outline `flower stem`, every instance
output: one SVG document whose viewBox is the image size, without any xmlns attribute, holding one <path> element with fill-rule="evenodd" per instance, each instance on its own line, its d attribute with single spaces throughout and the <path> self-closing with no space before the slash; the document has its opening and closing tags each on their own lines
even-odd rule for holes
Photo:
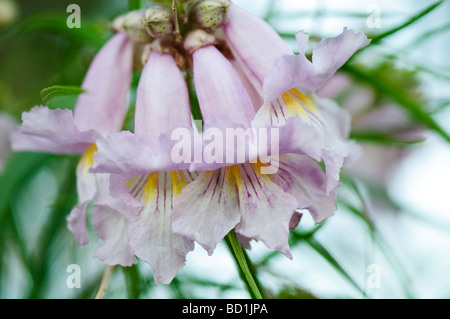
<svg viewBox="0 0 450 319">
<path fill-rule="evenodd" d="M 177 9 L 177 0 L 172 0 L 172 10 L 174 26 L 174 32 L 175 40 L 178 45 L 181 45 L 182 40 L 181 37 L 180 29 L 179 25 Z"/>
<path fill-rule="evenodd" d="M 239 267 L 240 271 L 243 276 L 244 281 L 249 291 L 253 298 L 258 299 L 263 299 L 263 297 L 253 274 L 249 266 L 248 261 L 241 246 L 240 245 L 235 232 L 233 228 L 229 233 L 226 238 L 227 244 L 236 262 Z"/>
<path fill-rule="evenodd" d="M 106 290 L 107 286 L 115 268 L 115 266 L 109 266 L 105 271 L 97 293 L 95 297 L 95 299 L 102 299 L 103 295 Z"/>
</svg>

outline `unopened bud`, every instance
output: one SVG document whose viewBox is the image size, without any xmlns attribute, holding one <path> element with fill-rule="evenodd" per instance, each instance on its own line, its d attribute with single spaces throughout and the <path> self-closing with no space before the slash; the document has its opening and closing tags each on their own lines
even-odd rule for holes
<svg viewBox="0 0 450 319">
<path fill-rule="evenodd" d="M 184 43 L 184 47 L 186 51 L 192 54 L 195 51 L 207 45 L 214 44 L 217 42 L 215 36 L 203 30 L 199 29 L 196 30 L 191 32 L 186 36 Z"/>
<path fill-rule="evenodd" d="M 172 18 L 170 11 L 163 8 L 156 7 L 148 9 L 145 13 L 144 21 L 144 25 L 147 31 L 152 37 L 157 38 L 163 38 L 173 33 L 173 28 L 174 30 Z"/>
<path fill-rule="evenodd" d="M 144 11 L 140 10 L 136 10 L 128 13 L 115 19 L 112 24 L 113 30 L 117 31 L 124 30 L 130 37 L 132 39 L 137 42 L 148 42 L 152 39 L 147 32 L 143 24 L 144 15 Z"/>
<path fill-rule="evenodd" d="M 227 10 L 230 5 L 230 0 L 206 0 L 204 1 L 194 1 L 191 11 L 191 15 L 195 21 L 201 26 L 205 28 L 212 29 L 220 27 L 227 19 Z"/>
<path fill-rule="evenodd" d="M 10 0 L 0 0 L 0 27 L 2 27 L 10 24 L 14 22 L 18 16 L 19 14 L 19 7 L 16 1 Z"/>
</svg>

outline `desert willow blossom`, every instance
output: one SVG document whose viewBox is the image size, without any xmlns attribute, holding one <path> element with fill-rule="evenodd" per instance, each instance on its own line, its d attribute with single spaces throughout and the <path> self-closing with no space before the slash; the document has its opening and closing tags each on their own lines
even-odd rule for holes
<svg viewBox="0 0 450 319">
<path fill-rule="evenodd" d="M 134 134 L 126 131 L 110 135 L 97 141 L 98 151 L 94 156 L 96 160 L 91 171 L 113 173 L 110 186 L 113 196 L 136 208 L 125 215 L 129 222 L 128 237 L 133 253 L 152 267 L 155 283 L 169 284 L 180 269 L 184 266 L 186 254 L 194 248 L 194 242 L 172 231 L 171 219 L 175 200 L 185 186 L 194 180 L 197 175 L 187 169 L 190 165 L 174 163 L 171 159 L 170 135 L 175 128 L 192 129 L 188 90 L 185 80 L 172 55 L 153 49 L 145 66 L 138 85 L 136 106 Z"/>
<path fill-rule="evenodd" d="M 309 36 L 300 31 L 296 35 L 299 54 L 294 54 L 291 50 L 275 31 L 264 21 L 241 8 L 233 4 L 228 9 L 228 21 L 223 28 L 226 41 L 234 56 L 237 61 L 236 65 L 249 83 L 253 86 L 251 90 L 257 111 L 253 124 L 257 127 L 270 125 L 283 126 L 289 118 L 296 117 L 300 118 L 318 132 L 320 139 L 316 142 L 322 144 L 321 157 L 325 165 L 327 173 L 327 188 L 329 192 L 339 184 L 339 173 L 349 152 L 354 144 L 347 140 L 350 128 L 350 119 L 348 114 L 331 101 L 317 98 L 315 92 L 358 50 L 368 45 L 371 41 L 362 33 L 357 33 L 346 28 L 339 36 L 323 39 L 317 44 L 312 53 L 312 62 L 305 55 L 305 50 L 308 43 Z"/>
<path fill-rule="evenodd" d="M 14 143 L 16 149 L 83 154 L 77 171 L 80 203 L 69 216 L 69 226 L 81 244 L 87 243 L 85 209 L 90 200 L 95 201 L 94 222 L 98 235 L 105 241 L 96 254 L 104 263 L 127 265 L 134 263 L 137 257 L 152 266 L 155 283 L 170 283 L 185 263 L 187 255 L 197 242 L 211 255 L 218 243 L 234 228 L 242 240 L 258 240 L 292 258 L 288 242 L 289 231 L 299 223 L 301 215 L 297 210 L 308 210 L 317 223 L 334 214 L 340 168 L 348 154 L 348 118 L 331 103 L 325 103 L 315 98 L 314 93 L 355 51 L 368 43 L 365 36 L 346 29 L 339 37 L 322 40 L 313 52 L 313 62 L 309 62 L 303 53 L 308 39 L 303 33 L 297 34 L 300 54 L 296 56 L 269 25 L 226 0 L 192 0 L 174 8 L 185 11 L 174 17 L 168 1 L 160 1 L 145 11 L 137 11 L 116 20 L 113 26 L 118 32 L 122 29 L 128 32 L 138 53 L 132 57 L 130 39 L 120 31 L 97 56 L 83 86 L 89 92 L 80 96 L 74 115 L 68 110 L 51 110 L 39 106 L 23 116 L 24 121 Z M 143 71 L 137 87 L 134 132 L 121 131 L 131 71 L 131 59 L 142 56 Z M 192 72 L 205 130 L 198 130 L 192 124 L 189 92 L 185 77 Z M 226 138 L 228 129 L 244 133 L 244 142 L 238 148 L 233 141 Z M 261 132 L 271 139 L 278 136 L 277 142 L 268 146 L 261 143 Z M 191 138 L 177 142 L 175 138 L 181 131 Z M 181 147 L 186 156 L 174 157 Z M 324 161 L 325 171 L 319 164 Z M 213 137 L 210 132 L 221 133 Z"/>
<path fill-rule="evenodd" d="M 250 128 L 256 114 L 249 95 L 232 63 L 214 46 L 214 38 L 202 31 L 194 31 L 185 40 L 186 50 L 192 53 L 194 80 L 206 131 L 213 126 L 221 130 L 233 128 L 250 129 L 250 139 L 247 154 L 242 160 L 237 159 L 230 162 L 225 154 L 238 152 L 236 145 L 228 140 L 222 142 L 224 158 L 212 164 L 204 163 L 194 164 L 191 168 L 202 171 L 198 178 L 184 187 L 175 199 L 172 219 L 174 232 L 196 241 L 211 254 L 218 243 L 234 228 L 243 238 L 261 240 L 268 248 L 276 249 L 291 258 L 288 241 L 289 230 L 297 225 L 301 218 L 296 209 L 308 209 L 317 220 L 321 220 L 335 212 L 335 190 L 327 191 L 326 177 L 318 162 L 312 158 L 319 158 L 320 152 L 319 144 L 313 142 L 318 138 L 314 130 L 300 120 L 293 118 L 283 127 L 275 129 L 280 131 L 279 145 L 271 146 L 270 154 L 277 163 L 277 170 L 264 173 L 263 169 L 268 167 L 266 148 L 259 149 L 252 140 L 257 137 L 257 132 Z M 298 138 L 292 139 L 292 133 L 303 132 Z M 280 153 L 275 155 L 274 148 Z"/>
<path fill-rule="evenodd" d="M 36 106 L 31 111 L 22 113 L 23 123 L 12 137 L 12 148 L 17 151 L 35 151 L 59 154 L 78 154 L 82 155 L 76 170 L 77 179 L 78 205 L 73 209 L 68 217 L 68 227 L 78 242 L 82 245 L 88 244 L 89 240 L 86 229 L 86 209 L 91 200 L 96 204 L 92 222 L 99 238 L 103 240 L 94 255 L 104 263 L 110 265 L 119 264 L 125 266 L 131 265 L 137 261 L 128 244 L 127 235 L 128 222 L 119 211 L 130 209 L 121 202 L 110 196 L 108 191 L 109 179 L 109 174 L 92 174 L 88 172 L 94 161 L 93 154 L 97 148 L 95 143 L 98 138 L 111 132 L 120 131 L 122 127 L 128 104 L 128 94 L 131 82 L 132 64 L 132 44 L 126 33 L 119 32 L 110 39 L 95 56 L 83 81 L 82 88 L 86 91 L 79 96 L 73 112 L 67 109 L 58 109 L 52 110 L 43 106 Z"/>
</svg>

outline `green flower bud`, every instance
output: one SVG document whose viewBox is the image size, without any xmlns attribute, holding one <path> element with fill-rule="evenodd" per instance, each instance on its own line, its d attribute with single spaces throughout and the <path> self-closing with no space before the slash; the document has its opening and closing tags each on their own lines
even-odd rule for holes
<svg viewBox="0 0 450 319">
<path fill-rule="evenodd" d="M 173 33 L 174 28 L 172 16 L 170 11 L 166 9 L 158 7 L 148 9 L 145 13 L 144 21 L 144 25 L 147 31 L 152 37 L 157 38 L 163 38 Z"/>
<path fill-rule="evenodd" d="M 229 0 L 206 0 L 204 1 L 194 1 L 190 13 L 192 18 L 201 26 L 208 29 L 212 29 L 220 27 L 227 19 L 227 10 L 230 5 L 231 4 Z"/>
<path fill-rule="evenodd" d="M 117 32 L 123 29 L 130 37 L 130 38 L 137 42 L 148 42 L 152 40 L 152 39 L 147 32 L 143 24 L 144 15 L 144 11 L 140 10 L 136 10 L 128 13 L 115 19 L 112 24 L 112 28 Z"/>
</svg>

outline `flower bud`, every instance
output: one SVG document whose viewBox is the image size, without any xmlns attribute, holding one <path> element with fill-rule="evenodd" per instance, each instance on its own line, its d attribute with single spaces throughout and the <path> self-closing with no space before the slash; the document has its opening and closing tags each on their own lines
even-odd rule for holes
<svg viewBox="0 0 450 319">
<path fill-rule="evenodd" d="M 199 29 L 198 29 L 189 33 L 186 37 L 184 42 L 184 46 L 185 50 L 191 54 L 195 51 L 207 45 L 214 44 L 217 42 L 215 36 L 203 30 Z"/>
<path fill-rule="evenodd" d="M 163 8 L 156 7 L 148 9 L 145 13 L 144 21 L 144 25 L 147 31 L 152 37 L 157 38 L 163 38 L 171 34 L 174 28 L 171 13 L 169 10 Z"/>
<path fill-rule="evenodd" d="M 14 22 L 17 18 L 19 14 L 19 7 L 16 1 L 8 0 L 0 0 L 0 27 L 6 26 Z"/>
<path fill-rule="evenodd" d="M 191 15 L 195 21 L 201 26 L 208 29 L 212 29 L 220 27 L 227 19 L 227 10 L 230 5 L 230 0 L 206 0 L 204 1 L 194 1 L 191 11 Z"/>
<path fill-rule="evenodd" d="M 130 37 L 130 38 L 137 42 L 147 42 L 151 41 L 151 38 L 147 32 L 143 24 L 144 15 L 144 11 L 140 10 L 136 10 L 128 13 L 115 19 L 112 24 L 112 28 L 117 32 L 123 29 Z"/>
</svg>

